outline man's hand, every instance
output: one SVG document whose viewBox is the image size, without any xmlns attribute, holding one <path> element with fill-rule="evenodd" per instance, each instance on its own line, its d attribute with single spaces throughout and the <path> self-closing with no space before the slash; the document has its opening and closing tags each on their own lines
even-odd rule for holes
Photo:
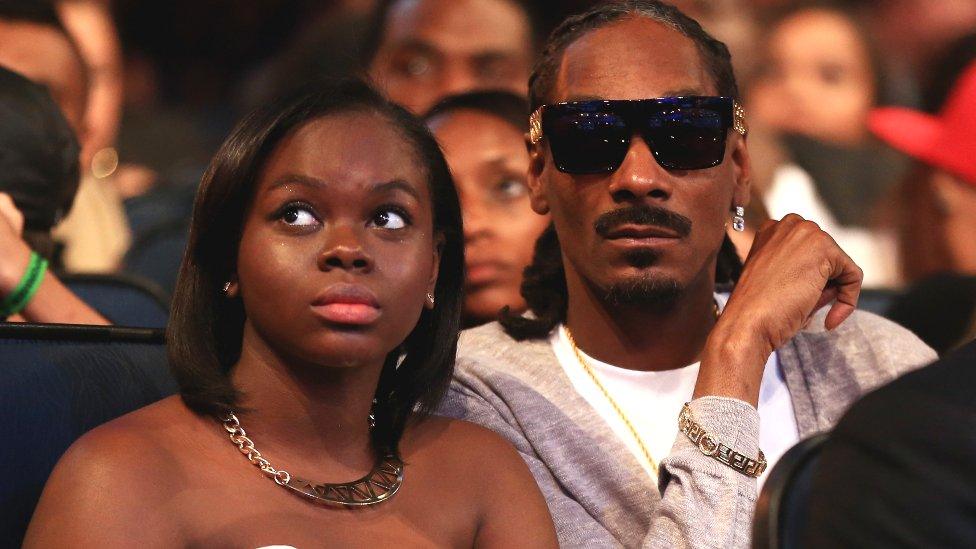
<svg viewBox="0 0 976 549">
<path fill-rule="evenodd" d="M 826 329 L 834 329 L 853 313 L 857 303 L 863 276 L 862 271 L 828 234 L 823 231 L 814 223 L 791 213 L 778 222 L 770 221 L 762 226 L 745 263 L 743 272 L 722 315 L 707 341 L 695 396 L 713 395 L 734 397 L 756 404 L 765 363 L 772 352 L 784 344 L 803 328 L 813 313 L 821 307 L 833 302 L 825 320 Z"/>
</svg>

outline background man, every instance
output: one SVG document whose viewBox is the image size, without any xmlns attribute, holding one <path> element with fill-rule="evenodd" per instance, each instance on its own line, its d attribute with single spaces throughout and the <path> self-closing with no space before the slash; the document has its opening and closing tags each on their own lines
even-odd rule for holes
<svg viewBox="0 0 976 549">
<path fill-rule="evenodd" d="M 554 228 L 541 237 L 522 292 L 534 316 L 514 317 L 463 334 L 455 382 L 442 411 L 482 424 L 506 436 L 521 451 L 546 495 L 563 546 L 746 546 L 762 463 L 771 463 L 799 438 L 831 427 L 849 403 L 864 391 L 934 358 L 932 351 L 907 332 L 872 315 L 853 313 L 863 273 L 817 225 L 792 215 L 761 229 L 745 267 L 738 264 L 726 235 L 728 225 L 741 226 L 740 210 L 749 200 L 750 166 L 743 119 L 731 100 L 738 95 L 728 50 L 675 8 L 653 0 L 610 2 L 566 21 L 551 37 L 529 82 L 533 110 L 541 107 L 532 132 L 529 183 L 534 211 L 551 215 Z M 725 295 L 716 284 L 735 282 L 735 292 Z M 827 313 L 814 312 L 832 302 Z"/>
<path fill-rule="evenodd" d="M 439 100 L 449 95 L 480 89 L 505 89 L 522 95 L 526 93 L 526 83 L 534 58 L 536 39 L 534 22 L 525 3 L 514 0 L 384 0 L 379 7 L 364 49 L 370 75 L 392 100 L 419 114 L 423 114 Z"/>
</svg>

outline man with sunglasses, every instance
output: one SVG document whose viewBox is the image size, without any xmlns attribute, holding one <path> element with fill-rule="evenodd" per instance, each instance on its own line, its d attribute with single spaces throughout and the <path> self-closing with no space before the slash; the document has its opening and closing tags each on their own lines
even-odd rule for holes
<svg viewBox="0 0 976 549">
<path fill-rule="evenodd" d="M 522 454 L 547 498 L 563 547 L 740 547 L 747 546 L 758 481 L 779 455 L 801 438 L 830 428 L 850 403 L 865 391 L 933 359 L 935 354 L 911 334 L 875 316 L 854 312 L 862 277 L 861 271 L 818 226 L 794 215 L 762 228 L 744 268 L 739 262 L 725 232 L 743 228 L 742 210 L 749 198 L 750 163 L 746 145 L 746 118 L 736 101 L 737 91 L 727 48 L 672 6 L 652 0 L 608 2 L 565 22 L 553 33 L 531 78 L 530 183 L 533 209 L 552 216 L 553 227 L 541 237 L 521 290 L 532 312 L 468 331 L 461 337 L 456 376 L 441 412 L 484 425 L 507 437 Z"/>
</svg>

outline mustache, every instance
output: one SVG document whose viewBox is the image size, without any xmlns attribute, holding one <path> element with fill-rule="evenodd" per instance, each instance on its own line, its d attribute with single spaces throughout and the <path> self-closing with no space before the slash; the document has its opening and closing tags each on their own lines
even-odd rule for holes
<svg viewBox="0 0 976 549">
<path fill-rule="evenodd" d="M 641 204 L 615 210 L 605 213 L 598 217 L 594 223 L 594 229 L 600 236 L 605 238 L 618 227 L 624 225 L 645 225 L 661 227 L 671 230 L 681 237 L 686 237 L 690 234 L 692 227 L 692 220 L 682 215 L 664 208 L 647 204 Z"/>
</svg>

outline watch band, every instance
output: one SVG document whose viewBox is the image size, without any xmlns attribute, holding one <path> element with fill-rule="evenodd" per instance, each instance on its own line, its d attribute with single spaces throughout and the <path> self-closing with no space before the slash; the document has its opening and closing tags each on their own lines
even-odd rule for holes
<svg viewBox="0 0 976 549">
<path fill-rule="evenodd" d="M 721 442 L 698 423 L 694 419 L 690 406 L 686 403 L 683 407 L 678 419 L 679 431 L 687 436 L 698 448 L 704 454 L 722 463 L 740 473 L 753 478 L 759 477 L 766 470 L 767 464 L 763 451 L 759 450 L 757 459 L 753 459 L 730 448 Z"/>
</svg>

